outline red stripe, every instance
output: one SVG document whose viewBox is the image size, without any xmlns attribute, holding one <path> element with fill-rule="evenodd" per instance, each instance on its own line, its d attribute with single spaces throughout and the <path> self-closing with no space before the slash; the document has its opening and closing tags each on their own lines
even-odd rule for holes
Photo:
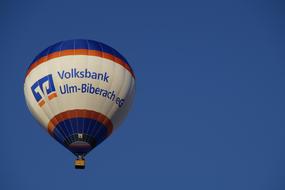
<svg viewBox="0 0 285 190">
<path fill-rule="evenodd" d="M 26 74 L 26 78 L 28 76 L 31 71 L 39 65 L 49 60 L 60 57 L 70 55 L 85 55 L 101 57 L 107 59 L 111 60 L 119 64 L 129 71 L 134 78 L 135 78 L 135 76 L 130 66 L 121 59 L 115 56 L 108 53 L 95 50 L 81 49 L 75 49 L 73 50 L 68 50 L 58 51 L 47 55 L 42 57 L 33 63 L 31 65 L 28 70 Z"/>
<path fill-rule="evenodd" d="M 93 111 L 89 110 L 81 109 L 74 109 L 76 110 L 71 110 L 63 112 L 59 114 L 58 114 L 51 119 L 48 124 L 48 131 L 52 136 L 54 128 L 58 125 L 57 124 L 67 119 L 76 118 L 87 118 L 94 119 L 106 126 L 108 131 L 108 135 L 110 135 L 112 133 L 113 127 L 112 121 L 104 115 L 98 112 Z"/>
</svg>

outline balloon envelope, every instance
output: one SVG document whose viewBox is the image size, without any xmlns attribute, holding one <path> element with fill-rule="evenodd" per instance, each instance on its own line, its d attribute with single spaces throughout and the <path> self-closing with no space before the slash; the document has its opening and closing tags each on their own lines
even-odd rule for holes
<svg viewBox="0 0 285 190">
<path fill-rule="evenodd" d="M 30 111 L 36 119 L 49 133 L 53 137 L 60 143 L 77 156 L 84 156 L 91 150 L 103 141 L 118 127 L 130 108 L 135 91 L 135 77 L 132 69 L 125 58 L 114 49 L 102 43 L 90 40 L 70 40 L 57 43 L 49 47 L 40 53 L 34 60 L 27 70 L 24 86 L 24 90 L 26 101 Z"/>
</svg>

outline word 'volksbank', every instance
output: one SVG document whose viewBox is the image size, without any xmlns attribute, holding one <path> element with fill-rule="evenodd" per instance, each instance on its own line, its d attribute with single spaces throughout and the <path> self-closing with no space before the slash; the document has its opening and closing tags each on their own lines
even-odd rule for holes
<svg viewBox="0 0 285 190">
<path fill-rule="evenodd" d="M 78 68 L 73 68 L 69 71 L 66 71 L 64 70 L 60 72 L 59 71 L 57 72 L 61 80 L 62 79 L 79 78 L 90 78 L 96 80 L 100 80 L 108 83 L 109 81 L 109 77 L 110 77 L 107 72 L 101 73 L 96 72 L 92 71 L 89 71 L 88 69 L 80 70 L 76 69 Z"/>
</svg>

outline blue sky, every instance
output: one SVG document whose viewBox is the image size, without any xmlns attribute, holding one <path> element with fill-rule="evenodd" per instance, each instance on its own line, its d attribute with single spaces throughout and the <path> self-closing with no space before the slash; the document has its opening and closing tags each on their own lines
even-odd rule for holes
<svg viewBox="0 0 285 190">
<path fill-rule="evenodd" d="M 283 1 L 232 1 L 226 0 L 178 1 L 66 1 L 12 1 L 4 0 L 0 2 L 1 81 L 1 123 L 0 189 L 6 190 L 25 189 L 31 190 L 36 189 L 48 190 L 53 189 L 140 189 L 247 190 L 283 190 L 285 186 L 285 103 L 284 76 L 285 44 L 285 7 Z M 87 156 L 87 168 L 81 172 L 73 168 L 73 155 L 51 138 L 33 119 L 26 106 L 23 93 L 24 75 L 29 64 L 41 50 L 59 41 L 79 38 L 91 39 L 103 42 L 115 48 L 127 58 L 136 73 L 137 81 L 137 92 L 133 108 L 119 130 Z"/>
</svg>

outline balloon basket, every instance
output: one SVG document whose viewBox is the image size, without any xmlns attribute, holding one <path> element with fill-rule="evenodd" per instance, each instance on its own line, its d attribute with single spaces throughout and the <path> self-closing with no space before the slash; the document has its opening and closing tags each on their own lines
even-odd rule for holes
<svg viewBox="0 0 285 190">
<path fill-rule="evenodd" d="M 75 169 L 84 169 L 85 167 L 85 160 L 83 159 L 76 159 L 74 165 L 75 165 Z"/>
</svg>

